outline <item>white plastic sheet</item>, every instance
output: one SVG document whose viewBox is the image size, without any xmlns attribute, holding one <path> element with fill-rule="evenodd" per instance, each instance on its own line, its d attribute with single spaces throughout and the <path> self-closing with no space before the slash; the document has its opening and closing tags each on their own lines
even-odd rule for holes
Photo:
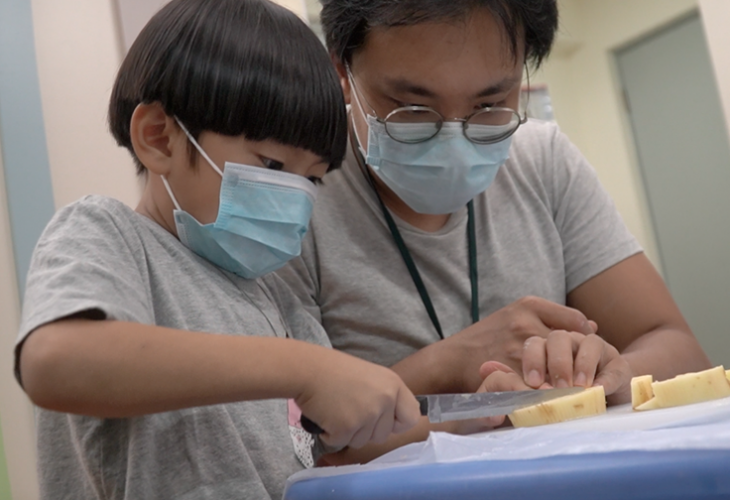
<svg viewBox="0 0 730 500">
<path fill-rule="evenodd" d="M 653 451 L 690 449 L 709 450 L 730 449 L 730 398 L 676 408 L 635 413 L 628 405 L 611 408 L 607 414 L 596 417 L 540 427 L 517 429 L 504 429 L 468 436 L 458 436 L 445 433 L 432 433 L 425 442 L 411 444 L 395 450 L 368 464 L 305 470 L 290 477 L 289 483 L 306 479 L 398 467 L 452 462 L 532 459 L 552 456 L 609 453 L 623 451 Z"/>
</svg>

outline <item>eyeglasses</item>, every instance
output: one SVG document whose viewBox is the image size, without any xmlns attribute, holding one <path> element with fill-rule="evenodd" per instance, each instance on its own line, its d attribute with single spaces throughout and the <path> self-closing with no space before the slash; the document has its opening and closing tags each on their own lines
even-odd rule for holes
<svg viewBox="0 0 730 500">
<path fill-rule="evenodd" d="M 527 116 L 521 117 L 518 112 L 510 108 L 502 107 L 488 107 L 479 110 L 464 118 L 458 118 L 448 121 L 437 111 L 430 107 L 424 106 L 406 106 L 397 108 L 389 113 L 384 119 L 379 117 L 370 103 L 363 97 L 366 103 L 370 106 L 377 121 L 383 125 L 387 134 L 394 140 L 402 143 L 411 144 L 421 143 L 429 140 L 439 134 L 445 123 L 461 123 L 463 133 L 469 141 L 479 144 L 491 144 L 499 142 L 513 135 L 519 127 L 527 121 Z M 356 94 L 355 97 L 359 106 L 358 91 L 348 66 L 347 72 Z"/>
</svg>

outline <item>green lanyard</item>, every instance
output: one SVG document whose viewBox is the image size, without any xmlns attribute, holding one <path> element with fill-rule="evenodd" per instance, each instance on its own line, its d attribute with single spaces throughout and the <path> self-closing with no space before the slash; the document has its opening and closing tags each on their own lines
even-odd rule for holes
<svg viewBox="0 0 730 500">
<path fill-rule="evenodd" d="M 359 151 L 354 152 L 377 197 L 387 224 L 399 251 L 422 300 L 430 319 L 440 338 L 444 339 L 443 331 L 436 312 L 424 283 L 410 253 L 392 216 L 382 200 L 376 188 L 372 175 L 365 165 Z M 468 214 L 467 233 L 469 257 L 469 274 L 471 286 L 471 309 L 472 323 L 479 322 L 478 276 L 476 250 L 475 219 L 474 213 L 473 200 L 467 203 Z"/>
</svg>

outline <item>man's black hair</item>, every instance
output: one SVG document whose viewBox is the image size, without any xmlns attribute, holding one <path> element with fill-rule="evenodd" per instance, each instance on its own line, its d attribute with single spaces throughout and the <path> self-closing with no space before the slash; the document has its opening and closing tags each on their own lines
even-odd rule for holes
<svg viewBox="0 0 730 500">
<path fill-rule="evenodd" d="M 295 14 L 266 0 L 172 0 L 153 17 L 135 40 L 119 70 L 109 104 L 109 126 L 118 144 L 127 148 L 134 155 L 130 134 L 131 117 L 138 104 L 159 102 L 167 115 L 178 117 L 196 139 L 203 130 L 230 136 L 243 135 L 252 141 L 269 140 L 311 151 L 335 168 L 339 166 L 344 156 L 347 138 L 347 122 L 342 91 L 328 55 L 319 40 Z M 136 157 L 138 174 L 146 170 Z"/>
<path fill-rule="evenodd" d="M 524 35 L 526 60 L 538 67 L 550 51 L 558 25 L 557 0 L 320 0 L 322 4 L 321 20 L 328 48 L 340 61 L 350 63 L 353 52 L 362 47 L 371 28 L 414 25 L 426 22 L 457 21 L 466 19 L 475 9 L 486 8 L 502 26 L 513 55 L 517 54 L 517 50 L 521 41 L 520 37 Z"/>
</svg>

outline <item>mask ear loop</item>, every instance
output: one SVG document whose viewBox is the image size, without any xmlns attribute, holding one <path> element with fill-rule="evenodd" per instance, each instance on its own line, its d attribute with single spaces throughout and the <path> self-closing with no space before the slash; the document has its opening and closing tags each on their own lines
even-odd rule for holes
<svg viewBox="0 0 730 500">
<path fill-rule="evenodd" d="M 359 99 L 358 94 L 358 90 L 356 86 L 350 69 L 349 64 L 345 63 L 345 66 L 349 82 L 352 89 L 351 93 L 354 97 L 354 99 L 369 129 L 370 125 L 367 122 L 367 115 L 364 110 Z M 363 157 L 367 157 L 367 154 L 365 150 L 362 145 L 363 143 L 360 138 L 351 112 L 351 119 L 355 138 L 358 144 L 358 148 Z"/>
<path fill-rule="evenodd" d="M 189 140 L 214 170 L 223 178 L 223 173 L 202 148 L 198 143 L 192 136 L 187 129 L 179 119 L 175 117 L 177 123 L 186 135 Z"/>
<path fill-rule="evenodd" d="M 163 174 L 161 178 L 164 185 L 175 207 L 178 211 L 182 210 L 181 207 L 176 199 L 166 178 Z"/>
<path fill-rule="evenodd" d="M 217 173 L 223 178 L 223 173 L 216 165 L 192 136 L 187 129 L 179 119 L 176 116 L 174 119 L 186 135 L 188 139 L 194 146 L 197 150 Z M 172 191 L 168 181 L 164 175 L 160 177 L 173 203 L 177 210 L 182 210 Z"/>
</svg>

